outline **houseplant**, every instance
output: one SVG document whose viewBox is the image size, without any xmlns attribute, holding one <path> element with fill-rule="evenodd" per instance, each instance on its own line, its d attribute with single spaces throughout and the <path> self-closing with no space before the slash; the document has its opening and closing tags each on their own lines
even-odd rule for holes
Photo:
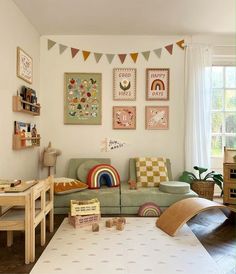
<svg viewBox="0 0 236 274">
<path fill-rule="evenodd" d="M 211 200 L 213 200 L 214 188 L 214 184 L 217 184 L 220 188 L 222 191 L 223 187 L 223 178 L 222 174 L 212 171 L 205 174 L 203 173 L 207 172 L 207 168 L 200 167 L 196 166 L 192 167 L 199 172 L 196 176 L 194 173 L 188 171 L 184 171 L 182 175 L 179 178 L 180 181 L 189 183 L 191 185 L 191 189 L 197 193 L 200 197 L 205 198 Z"/>
</svg>

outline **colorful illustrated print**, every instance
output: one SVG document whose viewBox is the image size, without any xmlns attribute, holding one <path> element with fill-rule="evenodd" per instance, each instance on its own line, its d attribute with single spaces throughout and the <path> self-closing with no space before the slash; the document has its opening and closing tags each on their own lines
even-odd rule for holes
<svg viewBox="0 0 236 274">
<path fill-rule="evenodd" d="M 122 100 L 126 101 L 131 100 L 135 100 L 136 98 L 136 69 L 128 68 L 115 68 L 113 71 L 113 99 L 116 100 Z"/>
<path fill-rule="evenodd" d="M 169 107 L 167 106 L 146 106 L 146 129 L 151 129 L 149 130 L 156 129 L 168 129 L 169 125 Z"/>
<path fill-rule="evenodd" d="M 31 57 L 19 47 L 17 47 L 17 76 L 27 82 L 27 83 L 32 84 L 33 79 L 33 61 Z"/>
<path fill-rule="evenodd" d="M 65 87 L 64 110 L 64 123 L 67 124 L 96 125 L 101 124 L 101 73 L 65 73 Z"/>
<path fill-rule="evenodd" d="M 136 107 L 132 106 L 122 107 L 124 106 L 114 106 L 113 109 L 113 129 L 135 129 L 136 127 Z"/>
<path fill-rule="evenodd" d="M 169 100 L 169 69 L 147 69 L 146 72 L 147 81 L 146 94 L 146 99 L 149 100 Z"/>
</svg>

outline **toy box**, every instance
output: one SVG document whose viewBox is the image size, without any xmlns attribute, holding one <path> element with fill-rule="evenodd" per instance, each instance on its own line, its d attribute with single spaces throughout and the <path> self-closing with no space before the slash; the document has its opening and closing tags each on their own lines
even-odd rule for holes
<svg viewBox="0 0 236 274">
<path fill-rule="evenodd" d="M 81 215 L 100 214 L 100 203 L 98 199 L 92 199 L 90 200 L 71 200 L 71 216 Z"/>
<path fill-rule="evenodd" d="M 69 224 L 70 224 L 75 227 L 73 228 L 78 228 L 83 227 L 87 225 L 91 225 L 95 223 L 99 222 L 100 218 L 101 220 L 101 215 L 99 214 L 90 215 L 78 216 L 80 215 L 75 216 L 71 216 L 71 215 L 69 212 L 68 218 Z"/>
</svg>

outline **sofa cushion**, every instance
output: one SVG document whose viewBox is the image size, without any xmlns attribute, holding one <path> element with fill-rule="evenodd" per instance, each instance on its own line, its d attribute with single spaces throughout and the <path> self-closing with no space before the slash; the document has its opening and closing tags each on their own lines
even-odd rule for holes
<svg viewBox="0 0 236 274">
<path fill-rule="evenodd" d="M 160 207 L 167 207 L 176 202 L 182 199 L 193 197 L 197 197 L 199 196 L 195 193 L 191 189 L 189 193 L 179 194 L 172 194 L 163 192 L 159 190 L 160 189 L 156 187 L 150 188 L 139 188 L 136 190 L 130 190 L 129 188 L 129 184 L 127 183 L 121 183 L 121 209 L 124 207 L 135 207 L 139 208 L 142 205 L 148 202 L 152 202 L 157 204 Z M 82 191 L 81 194 L 83 193 Z"/>
<path fill-rule="evenodd" d="M 78 166 L 77 171 L 77 178 L 82 181 L 86 183 L 87 183 L 87 177 L 90 170 L 95 166 L 99 164 L 99 162 L 95 160 L 87 160 L 82 163 L 82 164 Z"/>
<path fill-rule="evenodd" d="M 83 190 L 89 187 L 84 183 L 74 179 L 69 178 L 65 178 L 63 177 L 61 178 L 55 178 L 53 179 L 54 183 L 54 194 L 63 195 L 61 194 L 66 194 Z"/>
<path fill-rule="evenodd" d="M 108 158 L 73 158 L 69 160 L 68 167 L 67 177 L 77 179 L 77 170 L 80 165 L 89 160 L 93 160 L 98 162 L 100 164 L 104 164 L 102 163 L 109 164 L 110 164 L 110 159 Z"/>
<path fill-rule="evenodd" d="M 168 174 L 166 164 L 166 159 L 164 158 L 148 157 L 139 157 L 141 158 L 136 158 L 136 168 L 137 182 L 137 186 L 142 187 L 158 187 L 160 183 L 164 181 L 168 181 Z"/>
<path fill-rule="evenodd" d="M 176 194 L 180 194 L 189 193 L 190 191 L 190 185 L 188 183 L 176 181 L 171 181 L 167 182 L 161 182 L 159 188 L 160 191 L 168 193 Z"/>
</svg>

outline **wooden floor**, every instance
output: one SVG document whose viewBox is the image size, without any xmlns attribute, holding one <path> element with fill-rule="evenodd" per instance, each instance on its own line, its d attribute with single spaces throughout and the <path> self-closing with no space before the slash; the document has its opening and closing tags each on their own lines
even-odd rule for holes
<svg viewBox="0 0 236 274">
<path fill-rule="evenodd" d="M 236 274 L 236 232 L 235 215 L 228 220 L 220 210 L 212 210 L 210 211 L 204 212 L 191 219 L 188 224 L 192 230 L 209 253 L 217 263 L 221 264 L 224 270 L 223 274 Z M 16 274 L 19 273 L 24 274 L 29 273 L 33 266 L 33 264 L 27 265 L 24 264 L 24 233 L 16 232 L 14 236 L 14 243 L 13 247 L 9 248 L 6 247 L 6 236 L 5 232 L 0 232 L 0 273 Z M 36 261 L 43 251 L 44 248 L 40 247 L 39 231 L 37 231 L 36 242 Z M 55 215 L 55 232 L 58 227 L 66 215 Z M 47 233 L 47 244 L 52 237 L 54 233 Z"/>
</svg>

